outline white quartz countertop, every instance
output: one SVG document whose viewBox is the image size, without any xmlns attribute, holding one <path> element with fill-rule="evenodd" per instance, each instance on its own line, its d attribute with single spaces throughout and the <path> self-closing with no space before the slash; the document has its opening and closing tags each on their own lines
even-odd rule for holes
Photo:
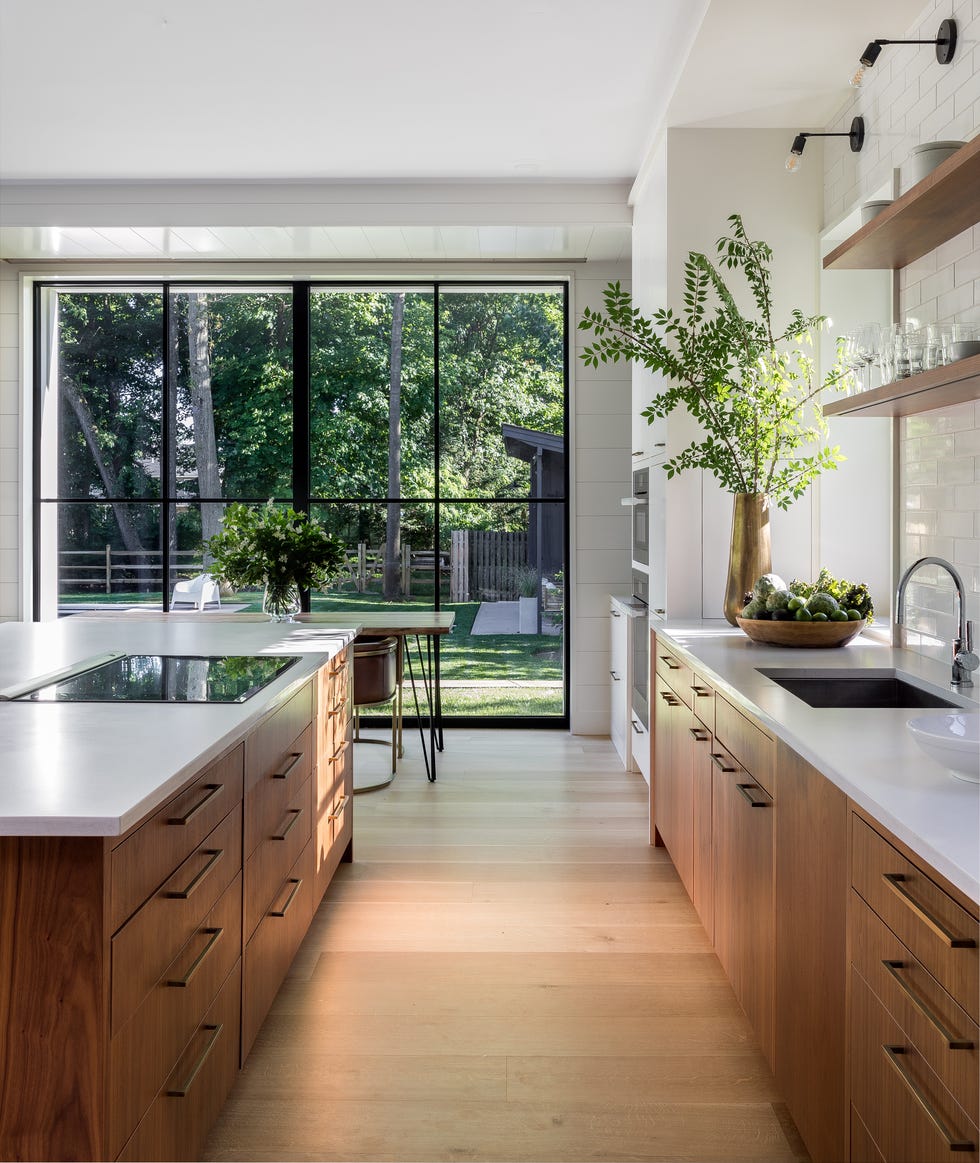
<svg viewBox="0 0 980 1163">
<path fill-rule="evenodd" d="M 269 623 L 225 615 L 215 619 L 191 615 L 166 618 L 70 618 L 48 623 L 5 623 L 0 626 L 0 688 L 29 680 L 111 650 L 148 654 L 221 655 L 296 654 L 300 659 L 244 703 L 166 704 L 0 701 L 0 835 L 117 835 L 126 831 L 176 791 L 200 767 L 216 757 L 264 715 L 288 699 L 326 662 L 352 640 L 357 628 Z"/>
<path fill-rule="evenodd" d="M 656 634 L 667 639 L 692 666 L 803 757 L 970 898 L 980 903 L 980 786 L 954 778 L 920 749 L 905 726 L 908 719 L 924 711 L 904 709 L 813 708 L 759 672 L 759 668 L 799 668 L 819 671 L 893 669 L 952 701 L 977 709 L 978 687 L 955 694 L 949 688 L 950 666 L 889 645 L 863 634 L 844 647 L 833 649 L 791 649 L 751 642 L 741 631 L 722 622 L 658 624 Z"/>
</svg>

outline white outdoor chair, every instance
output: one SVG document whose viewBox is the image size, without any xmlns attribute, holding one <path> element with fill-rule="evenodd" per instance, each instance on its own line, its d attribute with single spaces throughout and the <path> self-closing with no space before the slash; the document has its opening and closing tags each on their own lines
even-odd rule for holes
<svg viewBox="0 0 980 1163">
<path fill-rule="evenodd" d="M 181 607 L 192 607 L 202 612 L 208 606 L 220 607 L 220 591 L 218 583 L 207 573 L 202 573 L 191 579 L 177 581 L 174 586 L 170 604 L 171 610 Z"/>
</svg>

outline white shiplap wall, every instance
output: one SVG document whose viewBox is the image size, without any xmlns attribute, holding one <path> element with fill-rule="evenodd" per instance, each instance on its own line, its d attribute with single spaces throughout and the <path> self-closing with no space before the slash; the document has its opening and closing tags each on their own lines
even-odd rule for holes
<svg viewBox="0 0 980 1163">
<path fill-rule="evenodd" d="M 826 152 L 825 219 L 831 224 L 890 182 L 916 145 L 935 140 L 972 140 L 980 128 L 980 0 L 928 3 L 914 25 L 904 33 L 908 39 L 934 38 L 943 18 L 957 20 L 958 46 L 952 63 L 940 66 L 930 46 L 886 46 L 862 87 L 841 111 L 834 128 L 844 128 L 857 113 L 866 117 L 869 137 L 863 153 Z M 950 560 L 965 581 L 968 617 L 980 621 L 980 405 L 970 403 L 902 419 L 899 423 L 898 481 L 896 490 L 898 569 L 903 569 L 919 556 L 934 555 Z M 899 318 L 924 323 L 953 321 L 980 324 L 980 226 L 974 226 L 909 266 L 899 274 Z M 916 573 L 908 592 L 907 645 L 924 653 L 945 657 L 955 630 L 953 588 L 945 571 L 931 566 Z"/>
<path fill-rule="evenodd" d="M 21 617 L 20 596 L 21 548 L 21 458 L 19 449 L 21 421 L 21 392 L 19 370 L 19 331 L 18 282 L 14 269 L 0 262 L 0 621 Z"/>
</svg>

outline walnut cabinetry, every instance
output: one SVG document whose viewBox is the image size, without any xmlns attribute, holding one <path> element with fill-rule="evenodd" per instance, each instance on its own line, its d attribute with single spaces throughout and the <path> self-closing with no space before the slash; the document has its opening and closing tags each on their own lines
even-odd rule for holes
<svg viewBox="0 0 980 1163">
<path fill-rule="evenodd" d="M 351 776 L 343 738 L 349 719 L 349 671 L 346 651 L 124 837 L 0 837 L 0 1159 L 196 1159 L 340 858 L 350 854 L 351 810 L 337 795 Z M 320 720 L 324 708 L 337 711 L 329 728 Z M 325 798 L 316 773 L 330 771 Z M 324 802 L 329 807 L 321 821 L 315 813 Z"/>
<path fill-rule="evenodd" d="M 656 643 L 657 676 L 652 799 L 656 832 L 662 837 L 773 1070 L 777 1084 L 814 1163 L 924 1163 L 980 1150 L 980 927 L 978 906 L 907 848 L 785 743 L 774 738 L 695 668 L 697 664 L 662 640 Z"/>
<path fill-rule="evenodd" d="M 849 1012 L 851 1163 L 880 1158 L 889 1163 L 926 1163 L 980 1150 L 978 1123 L 978 1076 L 980 984 L 978 977 L 980 931 L 975 906 L 942 886 L 932 873 L 897 848 L 858 812 L 851 815 L 851 888 L 849 905 L 850 989 Z"/>
</svg>

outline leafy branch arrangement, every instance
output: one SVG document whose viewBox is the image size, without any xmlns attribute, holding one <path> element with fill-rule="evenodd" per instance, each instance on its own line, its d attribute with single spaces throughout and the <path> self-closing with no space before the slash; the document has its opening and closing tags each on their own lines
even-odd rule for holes
<svg viewBox="0 0 980 1163">
<path fill-rule="evenodd" d="M 210 558 L 209 571 L 217 579 L 226 581 L 237 589 L 253 585 L 266 585 L 271 595 L 283 595 L 293 586 L 302 589 L 323 587 L 340 572 L 345 560 L 345 545 L 306 514 L 287 508 L 275 507 L 271 501 L 257 510 L 240 503 L 231 503 L 225 512 L 222 530 L 207 541 L 205 549 Z"/>
<path fill-rule="evenodd" d="M 642 411 L 648 422 L 666 416 L 683 403 L 706 433 L 664 464 L 668 477 L 694 467 L 710 471 L 730 493 L 761 493 L 786 510 L 823 470 L 834 469 L 843 458 L 838 447 L 821 444 L 828 430 L 819 405 L 819 394 L 826 389 L 838 390 L 849 382 L 850 372 L 842 360 L 842 342 L 838 341 L 836 362 L 822 383 L 815 382 L 814 360 L 796 344 L 813 345 L 813 334 L 826 323 L 824 315 L 806 316 L 795 308 L 783 334 L 773 331 L 770 263 L 773 251 L 765 242 L 749 240 L 739 214 L 729 216 L 731 234 L 717 240 L 717 267 L 702 253 L 691 252 L 685 264 L 683 314 L 662 307 L 647 320 L 617 281 L 604 292 L 605 314 L 586 308 L 578 328 L 592 331 L 597 340 L 580 355 L 590 367 L 627 358 L 665 376 L 670 385 Z M 752 318 L 741 312 L 718 267 L 743 273 L 757 312 Z M 816 451 L 801 454 L 798 450 L 816 444 Z"/>
</svg>

